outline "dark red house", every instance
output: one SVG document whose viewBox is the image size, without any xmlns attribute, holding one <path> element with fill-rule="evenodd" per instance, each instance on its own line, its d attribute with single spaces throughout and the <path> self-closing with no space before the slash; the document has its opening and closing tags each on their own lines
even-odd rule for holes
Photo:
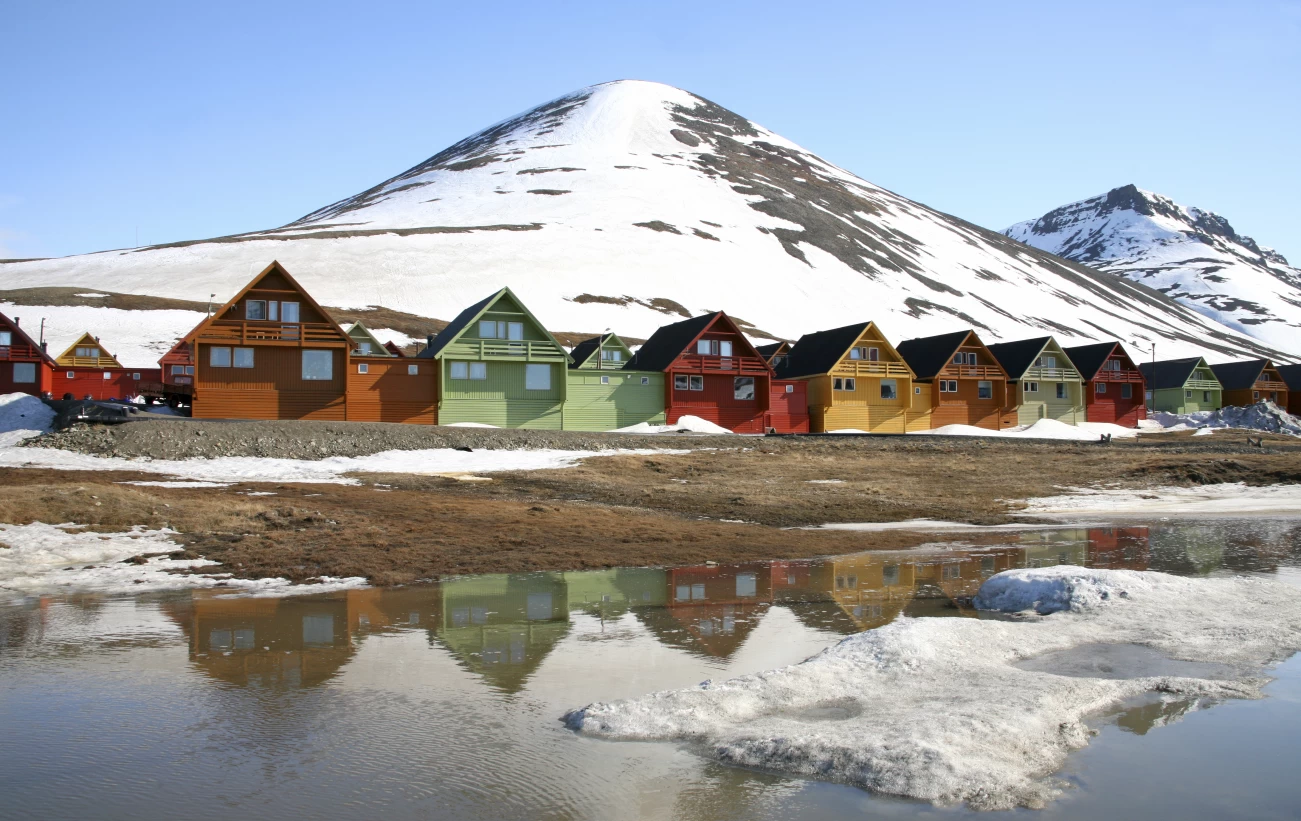
<svg viewBox="0 0 1301 821">
<path fill-rule="evenodd" d="M 1085 421 L 1111 423 L 1128 427 L 1138 427 L 1138 422 L 1146 418 L 1145 395 L 1145 380 L 1140 370 L 1119 342 L 1103 342 L 1089 345 L 1065 348 L 1065 352 L 1085 381 Z"/>
<path fill-rule="evenodd" d="M 18 321 L 0 313 L 0 395 L 11 393 L 25 393 L 36 396 L 51 392 L 55 360 L 35 341 L 30 338 L 20 327 Z"/>
<path fill-rule="evenodd" d="M 772 367 L 727 315 L 721 311 L 688 319 L 659 328 L 627 363 L 625 370 L 660 371 L 665 373 L 666 413 L 668 423 L 673 424 L 686 415 L 697 416 L 738 433 L 762 433 L 772 430 L 783 433 L 808 431 L 807 399 L 804 384 L 774 379 Z"/>
</svg>

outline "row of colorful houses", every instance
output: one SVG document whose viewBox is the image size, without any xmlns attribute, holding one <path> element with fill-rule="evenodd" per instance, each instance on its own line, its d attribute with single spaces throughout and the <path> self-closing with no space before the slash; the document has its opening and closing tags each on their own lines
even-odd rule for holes
<svg viewBox="0 0 1301 821">
<path fill-rule="evenodd" d="M 1184 413 L 1269 399 L 1295 412 L 1301 410 L 1301 365 L 1274 366 L 1268 359 L 1210 365 L 1200 358 L 1136 363 L 1118 341 L 1064 348 L 1051 336 L 987 345 L 971 330 L 903 341 L 894 346 L 872 321 L 807 334 L 795 342 L 755 347 L 721 310 L 661 327 L 636 352 L 609 331 L 567 350 L 507 287 L 464 310 L 413 356 L 380 341 L 361 323 L 343 329 L 282 266 L 274 261 L 219 310 L 204 320 L 161 358 L 159 369 L 126 369 L 89 333 L 56 358 L 0 314 L 0 392 L 18 391 L 64 398 L 122 399 L 143 394 L 185 402 L 198 418 L 351 420 L 427 424 L 481 424 L 501 427 L 606 431 L 643 423 L 670 424 L 692 415 L 739 433 L 857 431 L 900 434 L 958 424 L 996 430 L 1048 419 L 1070 424 L 1104 422 L 1133 427 L 1151 410 Z"/>
</svg>

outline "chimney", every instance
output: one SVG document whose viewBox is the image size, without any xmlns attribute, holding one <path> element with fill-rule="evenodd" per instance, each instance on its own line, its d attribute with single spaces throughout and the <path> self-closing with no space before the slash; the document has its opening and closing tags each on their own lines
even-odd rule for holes
<svg viewBox="0 0 1301 821">
<path fill-rule="evenodd" d="M 48 349 L 48 343 L 44 341 L 40 342 L 40 347 L 42 351 L 47 351 Z"/>
<path fill-rule="evenodd" d="M 14 322 L 15 326 L 20 326 L 20 317 L 16 316 L 14 318 Z"/>
<path fill-rule="evenodd" d="M 426 345 L 428 347 L 432 347 L 435 338 L 435 334 L 427 334 Z"/>
</svg>

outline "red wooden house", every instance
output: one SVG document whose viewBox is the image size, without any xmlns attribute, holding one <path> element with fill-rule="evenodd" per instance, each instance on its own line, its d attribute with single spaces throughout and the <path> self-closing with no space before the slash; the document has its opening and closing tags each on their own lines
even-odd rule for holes
<svg viewBox="0 0 1301 821">
<path fill-rule="evenodd" d="M 127 368 L 102 346 L 98 338 L 87 332 L 55 359 L 56 367 L 53 378 L 52 394 L 56 398 L 107 400 L 124 400 L 140 395 L 143 383 L 156 382 L 160 379 L 159 368 Z"/>
<path fill-rule="evenodd" d="M 803 383 L 775 380 L 770 364 L 724 312 L 716 312 L 660 327 L 625 366 L 626 370 L 659 371 L 665 373 L 666 413 L 668 424 L 676 423 L 683 415 L 697 416 L 738 433 L 789 432 L 808 432 L 807 400 Z"/>
<path fill-rule="evenodd" d="M 40 344 L 30 338 L 20 327 L 17 319 L 11 319 L 0 312 L 0 395 L 11 393 L 23 393 L 38 396 L 51 392 L 55 362 Z"/>
<path fill-rule="evenodd" d="M 1145 395 L 1145 380 L 1140 370 L 1119 342 L 1105 342 L 1095 344 L 1065 348 L 1064 351 L 1085 381 L 1085 421 L 1111 423 L 1128 427 L 1138 427 L 1138 422 L 1146 418 Z"/>
</svg>

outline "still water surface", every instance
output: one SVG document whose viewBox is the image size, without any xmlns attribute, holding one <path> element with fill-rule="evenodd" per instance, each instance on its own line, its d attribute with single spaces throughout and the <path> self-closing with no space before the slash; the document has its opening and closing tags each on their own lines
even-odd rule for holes
<svg viewBox="0 0 1301 821">
<path fill-rule="evenodd" d="M 979 617 L 965 601 L 988 576 L 1009 568 L 1063 564 L 1160 570 L 1185 575 L 1251 573 L 1301 579 L 1301 520 L 1222 521 L 981 534 L 965 546 L 938 551 L 868 552 L 819 561 L 466 577 L 428 586 L 354 591 L 310 598 L 222 598 L 209 591 L 130 597 L 46 597 L 0 603 L 0 819 L 336 818 L 359 819 L 722 819 L 954 817 L 968 811 L 867 795 L 855 789 L 727 768 L 674 744 L 600 742 L 569 733 L 557 719 L 570 708 L 795 663 L 848 635 L 887 623 L 901 613 L 923 617 Z M 1101 733 L 1061 774 L 1077 787 L 1040 814 L 1044 817 L 1295 818 L 1301 795 L 1295 772 L 1301 746 L 1301 658 L 1280 665 L 1268 699 L 1215 706 L 1132 704 L 1096 720 Z M 1073 661 L 1081 675 L 1119 675 L 1147 663 L 1142 648 L 1116 647 Z"/>
</svg>

